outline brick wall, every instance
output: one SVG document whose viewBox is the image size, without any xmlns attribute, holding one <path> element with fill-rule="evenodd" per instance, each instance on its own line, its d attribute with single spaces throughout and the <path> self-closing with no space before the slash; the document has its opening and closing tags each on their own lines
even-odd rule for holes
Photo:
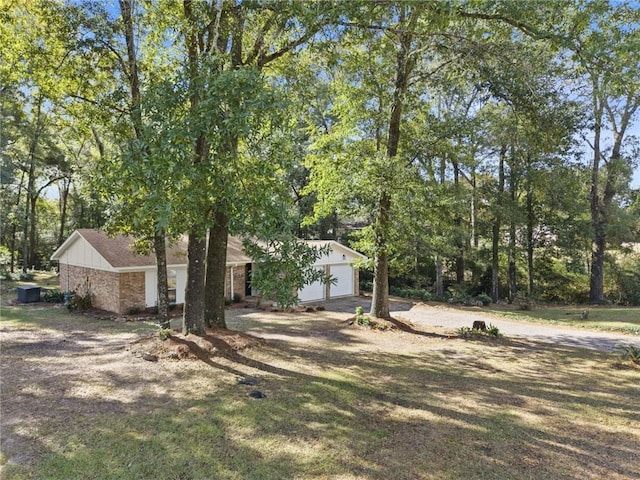
<svg viewBox="0 0 640 480">
<path fill-rule="evenodd" d="M 234 294 L 238 294 L 241 298 L 245 298 L 246 272 L 246 268 L 243 264 L 239 266 L 233 266 L 233 290 Z M 225 273 L 225 297 L 232 300 L 231 289 L 231 267 L 227 266 Z"/>
<path fill-rule="evenodd" d="M 73 291 L 80 295 L 91 295 L 92 303 L 93 307 L 106 310 L 120 313 L 118 308 L 119 304 L 118 273 L 110 272 L 60 263 L 60 289 L 63 291 Z"/>
<path fill-rule="evenodd" d="M 126 313 L 133 308 L 144 309 L 146 305 L 145 292 L 145 272 L 127 272 L 119 274 L 119 305 L 118 313 Z"/>
<path fill-rule="evenodd" d="M 132 308 L 145 309 L 145 272 L 131 272 L 122 274 L 60 263 L 60 291 L 74 291 L 81 296 L 90 293 L 93 307 L 117 313 L 125 314 Z"/>
</svg>

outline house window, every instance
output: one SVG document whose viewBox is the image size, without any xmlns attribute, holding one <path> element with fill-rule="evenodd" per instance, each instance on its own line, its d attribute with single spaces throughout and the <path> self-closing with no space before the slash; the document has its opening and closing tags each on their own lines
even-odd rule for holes
<svg viewBox="0 0 640 480">
<path fill-rule="evenodd" d="M 168 294 L 169 304 L 176 304 L 176 296 L 177 276 L 177 272 L 174 270 L 168 270 L 167 273 Z"/>
</svg>

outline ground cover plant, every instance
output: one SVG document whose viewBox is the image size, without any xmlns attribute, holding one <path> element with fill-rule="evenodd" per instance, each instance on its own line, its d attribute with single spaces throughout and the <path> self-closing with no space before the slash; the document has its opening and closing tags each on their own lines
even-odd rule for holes
<svg viewBox="0 0 640 480">
<path fill-rule="evenodd" d="M 2 337 L 2 476 L 7 479 L 129 478 L 310 479 L 467 479 L 544 478 L 624 479 L 640 477 L 640 422 L 637 416 L 640 369 L 598 352 L 502 339 L 492 342 L 470 342 L 441 335 L 439 331 L 379 331 L 348 323 L 354 310 L 278 313 L 246 309 L 229 310 L 229 326 L 261 340 L 246 349 L 214 346 L 195 359 L 145 361 L 138 346 L 143 337 L 159 338 L 157 326 L 141 322 L 117 322 L 69 312 L 63 308 L 42 304 L 3 308 L 0 330 Z"/>
</svg>

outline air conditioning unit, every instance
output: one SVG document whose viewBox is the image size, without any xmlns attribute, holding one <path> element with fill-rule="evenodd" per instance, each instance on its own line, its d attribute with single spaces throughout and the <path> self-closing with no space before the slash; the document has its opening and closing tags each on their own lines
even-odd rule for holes
<svg viewBox="0 0 640 480">
<path fill-rule="evenodd" d="M 22 303 L 31 303 L 40 301 L 40 294 L 41 288 L 37 286 L 23 286 L 17 287 L 18 297 L 18 301 Z"/>
</svg>

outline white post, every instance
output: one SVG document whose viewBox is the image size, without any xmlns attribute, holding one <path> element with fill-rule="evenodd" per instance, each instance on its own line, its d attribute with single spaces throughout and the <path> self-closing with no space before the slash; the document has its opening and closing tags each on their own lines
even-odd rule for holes
<svg viewBox="0 0 640 480">
<path fill-rule="evenodd" d="M 233 301 L 234 295 L 234 268 L 232 265 L 230 268 L 230 283 L 231 283 L 230 287 L 230 291 L 231 301 Z"/>
</svg>

